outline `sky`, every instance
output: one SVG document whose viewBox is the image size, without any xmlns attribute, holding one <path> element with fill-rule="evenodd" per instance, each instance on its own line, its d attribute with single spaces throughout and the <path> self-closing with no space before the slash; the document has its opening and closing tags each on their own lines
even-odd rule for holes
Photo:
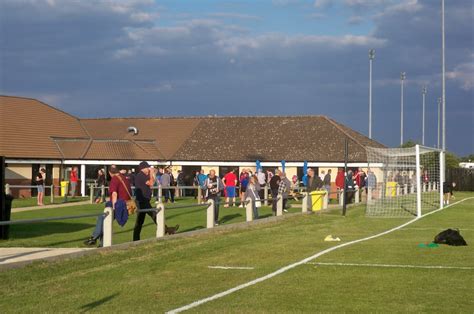
<svg viewBox="0 0 474 314">
<path fill-rule="evenodd" d="M 233 0 L 170 0 L 166 1 L 138 0 L 67 1 L 63 0 L 0 0 L 0 94 L 35 98 L 81 118 L 92 117 L 226 116 L 283 115 L 326 115 L 368 136 L 369 49 L 376 49 L 373 65 L 373 138 L 391 148 L 400 145 L 400 72 L 407 72 L 404 84 L 404 139 L 421 143 L 422 99 L 422 86 L 427 85 L 425 146 L 437 146 L 437 100 L 441 95 L 441 0 Z M 446 1 L 446 148 L 461 156 L 474 153 L 474 3 L 470 0 Z"/>
</svg>

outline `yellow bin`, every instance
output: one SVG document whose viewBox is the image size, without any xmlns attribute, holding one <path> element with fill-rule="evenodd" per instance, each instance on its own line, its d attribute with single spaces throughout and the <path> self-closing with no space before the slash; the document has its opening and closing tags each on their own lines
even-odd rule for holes
<svg viewBox="0 0 474 314">
<path fill-rule="evenodd" d="M 388 182 L 387 181 L 386 190 L 386 196 L 390 197 L 395 196 L 396 196 L 396 189 L 397 183 L 392 181 Z"/>
<path fill-rule="evenodd" d="M 60 182 L 61 188 L 61 196 L 65 197 L 64 196 L 68 193 L 68 188 L 69 182 L 67 181 L 62 181 Z"/>
<path fill-rule="evenodd" d="M 326 193 L 326 191 L 312 191 L 311 193 L 310 191 L 311 203 L 311 210 L 314 211 L 318 211 L 322 210 L 323 206 L 324 197 Z"/>
</svg>

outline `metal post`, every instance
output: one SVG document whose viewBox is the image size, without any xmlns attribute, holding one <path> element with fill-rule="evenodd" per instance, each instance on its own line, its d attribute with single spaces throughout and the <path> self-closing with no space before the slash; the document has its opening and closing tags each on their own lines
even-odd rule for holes
<svg viewBox="0 0 474 314">
<path fill-rule="evenodd" d="M 357 205 L 360 201 L 359 188 L 358 186 L 355 186 L 354 191 L 355 189 L 354 193 L 355 191 L 355 202 Z"/>
<path fill-rule="evenodd" d="M 437 131 L 437 148 L 440 148 L 440 130 L 441 112 L 441 105 L 442 99 L 440 98 L 439 97 L 437 102 L 438 108 L 438 114 Z"/>
<path fill-rule="evenodd" d="M 369 138 L 372 139 L 372 63 L 375 56 L 375 49 L 370 49 L 369 52 Z"/>
<path fill-rule="evenodd" d="M 264 206 L 268 206 L 268 199 L 269 195 L 268 190 L 268 186 L 269 185 L 265 184 L 264 189 Z"/>
<path fill-rule="evenodd" d="M 248 198 L 247 197 L 245 206 L 246 210 L 246 221 L 248 222 L 253 221 L 253 202 L 251 198 Z"/>
<path fill-rule="evenodd" d="M 282 216 L 283 214 L 283 196 L 282 194 L 278 194 L 277 207 L 276 216 Z"/>
<path fill-rule="evenodd" d="M 420 152 L 419 145 L 415 145 L 416 161 L 416 181 L 417 189 L 416 187 L 417 196 L 416 200 L 417 212 L 417 217 L 420 218 L 421 216 L 421 173 L 420 156 Z"/>
<path fill-rule="evenodd" d="M 113 209 L 110 207 L 106 207 L 104 210 L 104 214 L 106 214 L 103 224 L 103 247 L 108 247 L 112 246 L 113 220 Z"/>
<path fill-rule="evenodd" d="M 404 189 L 403 194 L 406 195 L 408 194 L 408 185 L 406 184 L 404 184 Z"/>
<path fill-rule="evenodd" d="M 344 181 L 343 192 L 343 196 L 342 201 L 343 199 L 342 209 L 342 213 L 344 217 L 346 215 L 347 203 L 347 193 L 346 182 L 347 172 L 348 152 L 348 140 L 349 139 L 345 138 L 344 149 Z"/>
<path fill-rule="evenodd" d="M 84 197 L 86 196 L 85 190 L 86 186 L 86 165 L 81 165 L 81 196 Z"/>
<path fill-rule="evenodd" d="M 443 192 L 444 187 L 443 184 L 445 181 L 445 154 L 443 150 L 442 152 L 441 150 L 439 160 L 440 158 L 440 186 L 439 190 L 440 202 L 440 208 L 443 208 L 444 206 L 443 198 L 444 190 Z"/>
<path fill-rule="evenodd" d="M 165 208 L 163 204 L 158 202 L 157 207 L 156 221 L 157 225 L 156 236 L 158 238 L 164 237 L 165 235 Z"/>
<path fill-rule="evenodd" d="M 422 91 L 422 128 L 422 145 L 425 145 L 425 101 L 427 90 L 426 86 L 423 86 Z"/>
<path fill-rule="evenodd" d="M 404 106 L 404 81 L 406 78 L 406 72 L 401 72 L 400 78 L 401 80 L 401 120 L 400 139 L 400 146 L 403 145 L 403 130 L 404 122 L 403 118 Z"/>
<path fill-rule="evenodd" d="M 446 141 L 445 134 L 446 128 L 445 130 L 446 125 L 445 121 L 446 107 L 446 95 L 445 72 L 445 7 L 444 0 L 441 0 L 442 8 L 441 7 L 442 14 L 441 12 L 442 18 L 442 148 L 444 152 L 446 149 Z M 443 182 L 445 181 L 441 181 L 441 185 Z"/>
<path fill-rule="evenodd" d="M 210 198 L 207 202 L 208 205 L 207 210 L 207 228 L 213 228 L 214 226 L 214 201 L 211 199 Z"/>
<path fill-rule="evenodd" d="M 304 192 L 303 194 L 302 203 L 302 213 L 307 213 L 308 211 L 308 199 L 310 199 L 309 193 L 308 192 Z"/>
<path fill-rule="evenodd" d="M 339 197 L 339 204 L 340 206 L 344 206 L 344 190 L 339 189 L 338 191 Z"/>
</svg>

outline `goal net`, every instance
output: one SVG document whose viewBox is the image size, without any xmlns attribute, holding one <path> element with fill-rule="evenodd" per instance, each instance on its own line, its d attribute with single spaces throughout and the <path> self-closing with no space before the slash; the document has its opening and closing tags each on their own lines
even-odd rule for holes
<svg viewBox="0 0 474 314">
<path fill-rule="evenodd" d="M 442 204 L 442 189 L 444 162 L 443 153 L 438 150 L 417 145 L 409 148 L 389 148 L 385 149 L 368 147 L 367 152 L 368 165 L 367 180 L 367 204 L 366 215 L 378 217 L 419 217 L 423 214 L 439 208 Z"/>
</svg>

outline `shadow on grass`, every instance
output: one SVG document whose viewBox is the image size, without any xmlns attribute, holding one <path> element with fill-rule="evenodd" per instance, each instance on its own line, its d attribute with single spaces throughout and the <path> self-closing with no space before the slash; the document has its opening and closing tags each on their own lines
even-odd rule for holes
<svg viewBox="0 0 474 314">
<path fill-rule="evenodd" d="M 26 256 L 42 252 L 48 251 L 48 249 L 43 249 L 45 250 L 39 250 L 30 252 L 26 252 L 13 255 L 5 257 L 6 258 L 0 258 L 0 263 L 3 262 L 4 262 L 10 259 L 18 258 L 24 256 Z"/>
<path fill-rule="evenodd" d="M 202 211 L 204 212 L 205 210 L 204 206 L 203 208 L 199 208 L 191 210 L 185 210 L 179 213 L 174 214 L 166 216 L 166 219 L 170 219 L 181 216 Z M 169 208 L 165 210 L 173 210 L 173 208 Z M 178 208 L 177 210 L 179 210 Z"/>
<path fill-rule="evenodd" d="M 84 313 L 89 311 L 109 301 L 113 299 L 119 295 L 119 293 L 116 293 L 98 300 L 84 305 L 81 307 L 80 308 L 81 312 Z"/>
<path fill-rule="evenodd" d="M 228 215 L 227 215 L 222 218 L 219 222 L 222 224 L 226 223 L 238 217 L 242 217 L 243 216 L 239 213 L 234 214 Z"/>
<path fill-rule="evenodd" d="M 80 231 L 86 229 L 93 229 L 94 224 L 77 223 L 51 222 L 46 222 L 42 223 L 23 225 L 14 225 L 10 226 L 10 237 L 13 239 L 22 239 L 38 237 L 53 234 L 57 234 L 72 233 Z"/>
<path fill-rule="evenodd" d="M 185 229 L 182 230 L 177 233 L 182 233 L 198 230 L 207 228 L 201 225 L 200 226 L 196 226 L 191 228 Z"/>
</svg>

